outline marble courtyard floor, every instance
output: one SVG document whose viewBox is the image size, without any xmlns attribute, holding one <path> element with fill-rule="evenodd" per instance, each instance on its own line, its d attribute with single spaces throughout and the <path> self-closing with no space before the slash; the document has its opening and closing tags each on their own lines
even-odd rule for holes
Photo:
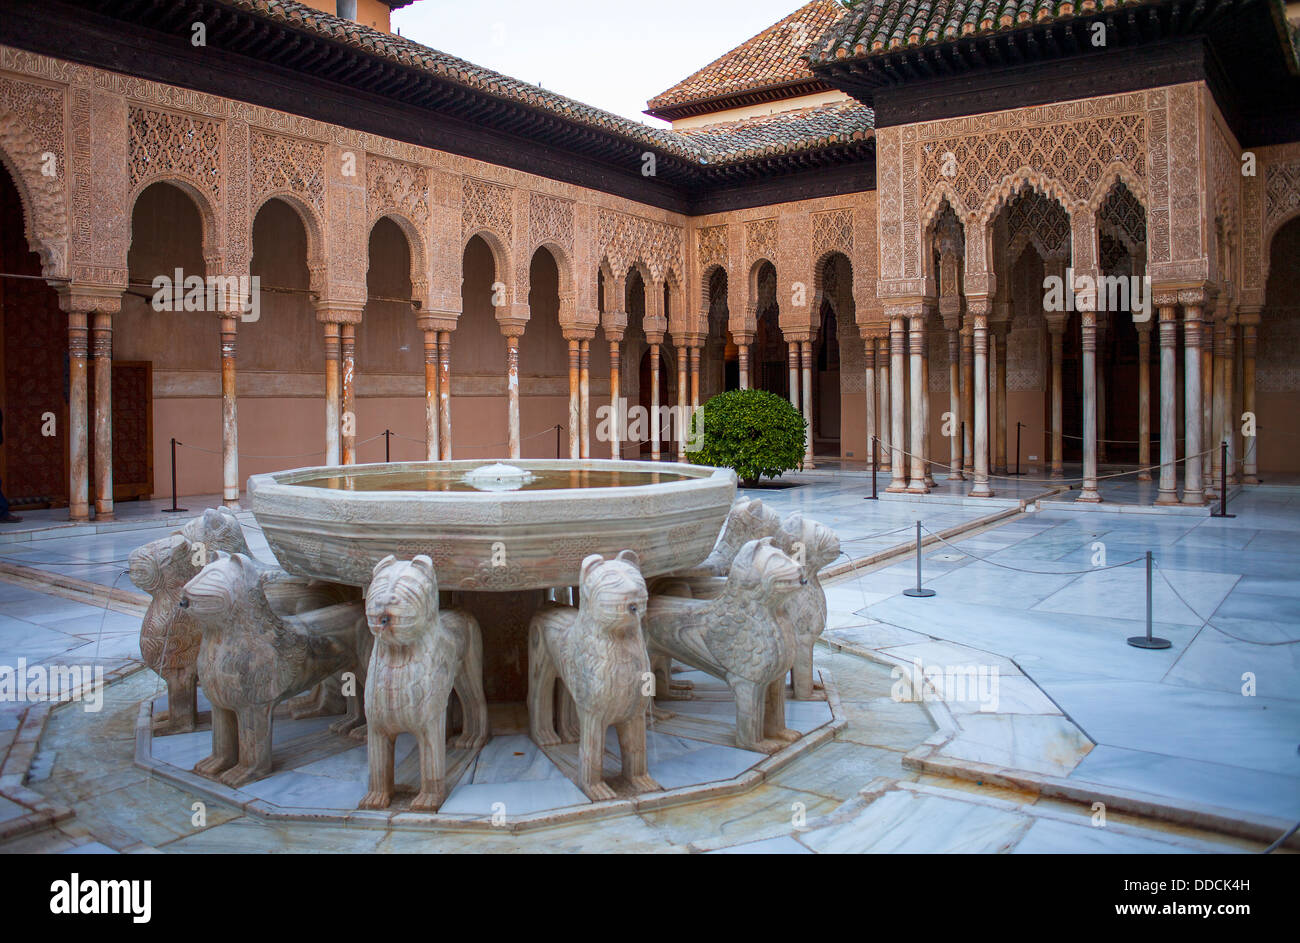
<svg viewBox="0 0 1300 943">
<path fill-rule="evenodd" d="M 1300 653 L 1300 558 L 1300 488 L 1266 485 L 1235 492 L 1227 521 L 1196 514 L 1079 513 L 1046 500 L 1028 514 L 1019 505 L 1043 494 L 1041 483 L 1013 482 L 991 501 L 963 500 L 958 485 L 928 499 L 863 501 L 871 486 L 865 474 L 827 468 L 788 477 L 793 486 L 752 491 L 783 513 L 796 509 L 837 529 L 845 554 L 827 588 L 831 617 L 816 659 L 844 721 L 830 741 L 802 754 L 743 794 L 532 830 L 421 831 L 275 821 L 208 800 L 205 825 L 193 825 L 195 795 L 135 765 L 135 731 L 141 703 L 165 693 L 154 674 L 138 668 L 139 595 L 122 574 L 128 551 L 176 526 L 157 513 L 164 502 L 137 505 L 115 525 L 49 528 L 30 518 L 20 533 L 0 529 L 0 664 L 98 664 L 122 677 L 107 687 L 101 712 L 0 702 L 0 831 L 2 852 L 504 851 L 745 852 L 919 851 L 924 852 L 1257 852 L 1300 817 Z M 1155 558 L 1155 634 L 1172 640 L 1168 651 L 1141 651 L 1124 643 L 1145 630 L 1145 570 L 1141 564 L 1115 567 L 1151 549 Z M 901 595 L 915 580 L 915 560 L 898 545 L 911 541 L 918 518 L 926 532 L 948 535 L 924 549 L 924 582 L 939 595 L 923 600 Z M 250 547 L 270 560 L 260 533 L 248 527 Z M 1089 799 L 1106 802 L 1104 828 Z M 1253 676 L 1253 696 L 1242 695 L 1246 674 Z"/>
</svg>

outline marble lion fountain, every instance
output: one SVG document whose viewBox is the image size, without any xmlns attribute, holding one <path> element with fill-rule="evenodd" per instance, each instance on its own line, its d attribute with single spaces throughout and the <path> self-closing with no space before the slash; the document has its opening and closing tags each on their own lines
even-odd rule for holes
<svg viewBox="0 0 1300 943">
<path fill-rule="evenodd" d="M 166 685 L 166 697 L 144 703 L 137 731 L 137 763 L 186 786 L 269 817 L 341 819 L 353 824 L 387 823 L 524 825 L 747 789 L 794 756 L 830 737 L 839 725 L 811 663 L 813 644 L 826 625 L 826 599 L 816 574 L 840 553 L 834 533 L 796 513 L 783 520 L 758 500 L 736 499 L 736 476 L 729 470 L 683 464 L 616 461 L 519 460 L 511 464 L 460 461 L 307 468 L 253 476 L 248 485 L 251 511 L 278 566 L 255 559 L 238 518 L 228 509 L 211 510 L 131 554 L 131 579 L 153 597 L 141 627 L 141 655 Z"/>
</svg>

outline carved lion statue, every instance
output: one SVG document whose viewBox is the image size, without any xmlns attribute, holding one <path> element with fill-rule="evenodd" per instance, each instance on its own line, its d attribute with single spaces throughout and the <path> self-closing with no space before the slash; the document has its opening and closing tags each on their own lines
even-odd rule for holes
<svg viewBox="0 0 1300 943">
<path fill-rule="evenodd" d="M 410 561 L 399 561 L 391 555 L 376 564 L 366 598 L 366 619 L 374 639 L 365 691 L 369 777 L 369 790 L 359 804 L 362 809 L 388 808 L 394 793 L 394 752 L 396 736 L 406 731 L 419 743 L 421 786 L 410 807 L 414 811 L 437 811 L 449 792 L 446 776 L 446 733 L 449 696 L 454 687 L 462 707 L 465 727 L 453 746 L 477 750 L 489 737 L 488 711 L 482 680 L 482 643 L 479 625 L 472 615 L 458 610 L 439 610 L 437 581 L 431 558 L 420 554 Z"/>
<path fill-rule="evenodd" d="M 796 654 L 791 681 L 796 699 L 807 700 L 815 697 L 814 690 L 820 690 L 823 685 L 813 680 L 813 651 L 816 640 L 825 631 L 828 609 L 826 595 L 818 577 L 819 571 L 840 556 L 840 545 L 837 535 L 829 527 L 794 512 L 785 519 L 775 539 L 777 546 L 800 565 L 806 583 L 790 596 L 785 605 L 787 617 L 793 626 L 796 642 Z"/>
<path fill-rule="evenodd" d="M 220 554 L 183 587 L 179 606 L 188 612 L 202 635 L 197 664 L 199 679 L 213 708 L 212 754 L 195 765 L 195 771 L 235 788 L 271 774 L 273 712 L 278 704 L 343 670 L 365 677 L 361 657 L 366 648 L 364 610 L 360 601 L 336 604 L 291 615 L 295 587 L 305 593 L 317 592 L 310 582 L 289 578 L 280 570 L 257 563 L 244 554 Z M 280 595 L 280 611 L 270 603 L 269 593 Z"/>
<path fill-rule="evenodd" d="M 774 545 L 772 536 L 746 543 L 735 558 L 720 592 L 708 599 L 696 599 L 683 596 L 651 594 L 644 628 L 651 655 L 667 655 L 725 681 L 736 698 L 738 747 L 770 753 L 799 738 L 799 733 L 784 727 L 784 676 L 794 666 L 796 643 L 793 627 L 785 608 L 790 596 L 807 583 L 797 563 Z"/>
<path fill-rule="evenodd" d="M 154 731 L 159 735 L 194 731 L 197 724 L 197 664 L 201 635 L 190 614 L 178 606 L 184 585 L 197 574 L 216 552 L 250 554 L 241 526 L 231 509 L 205 509 L 201 515 L 189 521 L 177 532 L 139 547 L 129 554 L 129 574 L 133 583 L 152 598 L 141 624 L 140 646 L 143 662 L 164 680 L 168 693 L 168 710 L 154 717 Z"/>
<path fill-rule="evenodd" d="M 637 793 L 661 788 L 648 774 L 646 738 L 646 712 L 650 702 L 650 663 L 640 623 L 647 609 L 647 591 L 635 552 L 626 549 L 610 561 L 595 553 L 581 563 L 578 608 L 549 604 L 535 614 L 529 627 L 529 713 L 531 738 L 541 747 L 561 742 L 555 730 L 556 685 L 557 677 L 577 708 L 579 732 L 579 785 L 593 801 L 615 798 L 616 792 L 604 781 L 603 764 L 606 730 L 613 724 L 619 740 L 623 778 Z"/>
</svg>

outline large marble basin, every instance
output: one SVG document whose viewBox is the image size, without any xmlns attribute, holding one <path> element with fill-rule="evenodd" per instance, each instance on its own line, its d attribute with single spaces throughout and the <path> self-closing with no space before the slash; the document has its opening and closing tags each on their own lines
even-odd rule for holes
<svg viewBox="0 0 1300 943">
<path fill-rule="evenodd" d="M 638 553 L 645 578 L 697 565 L 712 548 L 736 493 L 736 479 L 733 471 L 686 464 L 619 461 L 517 460 L 510 463 L 534 476 L 531 481 L 465 482 L 464 475 L 491 463 L 482 460 L 317 467 L 252 476 L 247 484 L 253 513 L 279 563 L 291 573 L 360 586 L 368 585 L 374 564 L 390 553 L 407 560 L 420 553 L 432 557 L 441 589 L 475 591 L 513 591 L 577 585 L 580 562 L 591 553 L 610 555 L 629 548 Z"/>
</svg>

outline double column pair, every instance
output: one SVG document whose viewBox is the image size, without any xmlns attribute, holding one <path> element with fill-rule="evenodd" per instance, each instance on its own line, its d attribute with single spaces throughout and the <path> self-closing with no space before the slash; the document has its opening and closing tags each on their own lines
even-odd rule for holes
<svg viewBox="0 0 1300 943">
<path fill-rule="evenodd" d="M 69 496 L 69 520 L 88 521 L 91 477 L 89 444 L 93 434 L 94 455 L 95 509 L 97 522 L 114 520 L 112 456 L 113 444 L 112 421 L 112 316 L 120 310 L 123 289 L 110 286 L 68 285 L 59 290 L 60 303 L 68 318 L 69 373 L 68 378 Z M 89 415 L 89 385 L 92 381 L 94 390 L 94 416 Z M 90 365 L 93 353 L 93 380 Z"/>
<path fill-rule="evenodd" d="M 813 334 L 801 335 L 791 333 L 787 337 L 790 401 L 796 410 L 800 410 L 805 422 L 805 451 L 802 468 L 810 469 L 815 467 L 813 452 L 812 378 Z"/>
</svg>

